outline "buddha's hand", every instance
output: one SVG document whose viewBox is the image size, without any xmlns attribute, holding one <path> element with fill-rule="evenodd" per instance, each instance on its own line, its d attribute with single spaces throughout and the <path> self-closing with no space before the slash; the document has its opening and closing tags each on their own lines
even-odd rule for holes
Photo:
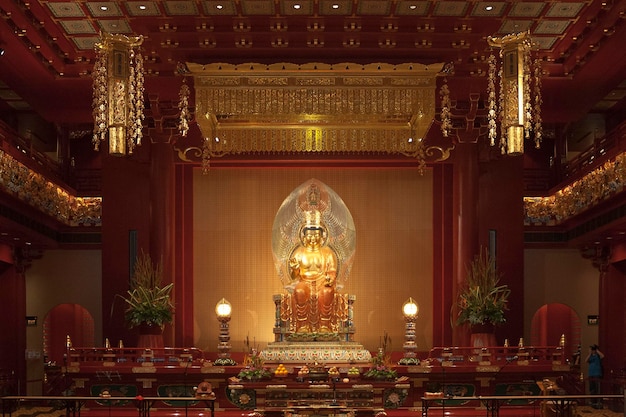
<svg viewBox="0 0 626 417">
<path fill-rule="evenodd" d="M 294 257 L 289 260 L 289 267 L 291 271 L 291 275 L 293 279 L 295 279 L 299 277 L 300 262 Z"/>
<path fill-rule="evenodd" d="M 325 286 L 330 287 L 332 287 L 334 282 L 334 280 L 332 276 L 327 274 L 325 278 Z"/>
</svg>

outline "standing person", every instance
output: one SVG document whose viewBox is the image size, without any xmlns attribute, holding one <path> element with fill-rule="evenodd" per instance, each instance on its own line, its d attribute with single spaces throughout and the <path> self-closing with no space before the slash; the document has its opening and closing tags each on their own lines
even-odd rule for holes
<svg viewBox="0 0 626 417">
<path fill-rule="evenodd" d="M 599 395 L 601 392 L 601 380 L 603 377 L 603 372 L 602 361 L 605 355 L 599 350 L 598 345 L 594 344 L 589 347 L 589 353 L 586 359 L 588 367 L 589 391 L 591 395 Z M 602 408 L 602 400 L 593 398 L 591 403 L 592 407 L 599 409 Z"/>
</svg>

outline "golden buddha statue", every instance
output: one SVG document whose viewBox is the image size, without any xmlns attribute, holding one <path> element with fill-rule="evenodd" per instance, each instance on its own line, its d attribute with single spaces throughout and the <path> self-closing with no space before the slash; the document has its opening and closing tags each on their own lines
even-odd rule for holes
<svg viewBox="0 0 626 417">
<path fill-rule="evenodd" d="M 332 321 L 335 299 L 335 286 L 337 270 L 337 257 L 333 250 L 326 245 L 327 235 L 325 227 L 321 225 L 319 211 L 306 212 L 307 221 L 301 230 L 300 235 L 301 244 L 295 248 L 289 260 L 289 266 L 290 276 L 293 283 L 292 302 L 291 308 L 295 318 L 295 333 L 312 331 L 325 333 L 333 331 Z"/>
<path fill-rule="evenodd" d="M 272 243 L 276 268 L 287 292 L 277 298 L 277 320 L 274 332 L 287 340 L 298 341 L 323 340 L 334 340 L 347 339 L 350 327 L 347 295 L 340 293 L 350 272 L 355 246 L 355 233 L 353 220 L 348 209 L 336 193 L 324 184 L 313 179 L 301 185 L 284 201 L 275 218 Z"/>
</svg>

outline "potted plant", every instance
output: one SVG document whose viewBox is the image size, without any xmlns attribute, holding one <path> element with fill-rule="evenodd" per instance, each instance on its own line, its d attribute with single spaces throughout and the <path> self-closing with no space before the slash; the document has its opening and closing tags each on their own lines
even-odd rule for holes
<svg viewBox="0 0 626 417">
<path fill-rule="evenodd" d="M 120 296 L 126 302 L 125 318 L 130 328 L 139 327 L 141 332 L 149 334 L 161 334 L 164 325 L 171 322 L 173 317 L 174 306 L 171 300 L 171 294 L 174 284 L 162 285 L 163 271 L 161 263 L 153 264 L 149 255 L 142 251 L 136 260 L 130 282 L 130 288 L 125 296 Z"/>
<path fill-rule="evenodd" d="M 508 308 L 508 301 L 510 294 L 510 290 L 507 285 L 500 285 L 501 274 L 497 270 L 494 257 L 489 254 L 487 250 L 481 248 L 480 252 L 473 260 L 468 267 L 466 281 L 459 291 L 457 307 L 458 307 L 457 325 L 470 324 L 474 333 L 493 333 L 493 327 L 506 321 L 505 312 Z"/>
</svg>

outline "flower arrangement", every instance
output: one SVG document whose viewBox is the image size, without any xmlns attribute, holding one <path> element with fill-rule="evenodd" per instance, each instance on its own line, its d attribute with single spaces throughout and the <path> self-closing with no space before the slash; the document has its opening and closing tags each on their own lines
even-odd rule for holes
<svg viewBox="0 0 626 417">
<path fill-rule="evenodd" d="M 257 380 L 266 378 L 270 378 L 272 374 L 268 369 L 264 367 L 264 361 L 260 354 L 257 350 L 253 348 L 244 358 L 244 363 L 245 368 L 240 371 L 237 377 L 241 379 L 253 380 Z"/>
<path fill-rule="evenodd" d="M 388 347 L 391 341 L 387 333 L 385 333 L 384 337 L 381 341 L 381 346 L 378 350 L 377 355 L 373 356 L 371 361 L 373 366 L 362 375 L 366 378 L 369 378 L 383 380 L 393 380 L 397 378 L 397 371 L 393 367 L 391 360 L 390 355 L 386 353 Z"/>
<path fill-rule="evenodd" d="M 468 323 L 472 325 L 482 325 L 487 324 L 496 325 L 506 321 L 504 313 L 507 307 L 510 290 L 507 285 L 499 285 L 500 275 L 496 267 L 494 257 L 490 255 L 486 249 L 481 248 L 480 252 L 469 265 L 465 284 L 460 291 L 458 301 L 459 314 L 456 321 L 457 325 Z"/>
<path fill-rule="evenodd" d="M 383 349 L 381 348 L 376 356 L 372 357 L 372 367 L 364 373 L 364 377 L 368 378 L 384 380 L 392 380 L 397 378 L 397 374 L 396 370 L 392 368 L 392 364 L 389 355 L 385 354 Z"/>
</svg>

